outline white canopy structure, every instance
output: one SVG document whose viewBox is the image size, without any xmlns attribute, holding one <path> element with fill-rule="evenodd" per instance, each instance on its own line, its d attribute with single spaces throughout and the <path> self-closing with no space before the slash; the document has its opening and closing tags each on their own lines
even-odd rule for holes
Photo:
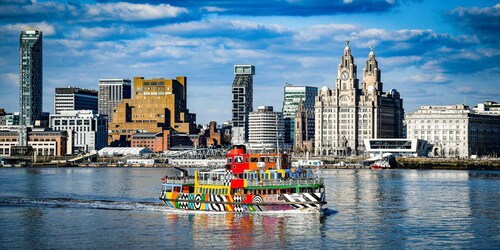
<svg viewBox="0 0 500 250">
<path fill-rule="evenodd" d="M 153 152 L 147 148 L 143 147 L 106 147 L 104 148 L 103 148 L 98 151 L 98 155 L 101 157 L 106 156 L 141 156 L 145 154 L 149 154 Z"/>
</svg>

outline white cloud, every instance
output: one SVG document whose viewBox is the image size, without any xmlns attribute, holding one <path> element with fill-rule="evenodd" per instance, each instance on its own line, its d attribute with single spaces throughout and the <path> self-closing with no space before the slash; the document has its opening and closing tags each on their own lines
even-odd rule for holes
<svg viewBox="0 0 500 250">
<path fill-rule="evenodd" d="M 421 83 L 441 83 L 448 82 L 449 80 L 445 75 L 441 73 L 436 73 L 438 74 L 419 74 L 413 75 L 407 78 L 407 80 L 414 82 Z"/>
<path fill-rule="evenodd" d="M 347 33 L 352 32 L 359 28 L 357 25 L 351 24 L 323 24 L 319 25 L 315 25 L 311 27 L 299 31 L 293 38 L 298 41 L 304 40 L 302 41 L 313 41 L 322 39 L 324 37 L 332 37 L 340 33 Z"/>
<path fill-rule="evenodd" d="M 23 23 L 9 24 L 1 26 L 0 27 L 0 32 L 13 33 L 17 34 L 17 35 L 21 32 L 19 31 L 25 30 L 29 28 L 33 28 L 42 31 L 44 37 L 45 36 L 50 36 L 55 34 L 56 32 L 54 27 L 50 24 L 46 22 L 33 22 L 31 23 Z"/>
<path fill-rule="evenodd" d="M 174 18 L 189 11 L 185 8 L 176 7 L 168 4 L 151 5 L 149 4 L 136 4 L 121 2 L 116 3 L 112 3 L 85 5 L 86 16 L 94 20 L 100 21 L 101 20 L 113 20 L 136 21 L 155 20 L 157 19 Z"/>
<path fill-rule="evenodd" d="M 213 6 L 208 6 L 200 8 L 200 10 L 208 12 L 222 12 L 226 11 L 226 9 Z"/>
<path fill-rule="evenodd" d="M 14 85 L 18 86 L 19 84 L 19 75 L 15 73 L 2 73 L 4 74 L 0 74 L 0 80 L 2 83 L 3 84 Z"/>
</svg>

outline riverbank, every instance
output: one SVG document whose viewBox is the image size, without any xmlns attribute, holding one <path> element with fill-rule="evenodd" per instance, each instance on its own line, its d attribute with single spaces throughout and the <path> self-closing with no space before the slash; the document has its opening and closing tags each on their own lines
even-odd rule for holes
<svg viewBox="0 0 500 250">
<path fill-rule="evenodd" d="M 397 161 L 398 165 L 397 169 L 426 169 L 430 170 L 434 169 L 439 170 L 500 170 L 500 159 L 449 159 L 427 158 L 398 158 Z M 18 165 L 2 166 L 5 167 L 32 167 L 41 168 L 45 167 L 49 168 L 66 167 L 95 168 L 171 168 L 175 166 L 171 164 L 157 163 L 153 165 L 135 164 L 124 164 L 113 162 L 92 162 L 90 163 L 81 163 L 75 164 L 63 163 L 59 164 L 49 163 L 36 163 L 32 165 Z M 326 169 L 365 169 L 370 167 L 368 166 L 364 166 L 351 159 L 350 161 L 344 162 L 339 159 L 338 160 L 325 163 L 325 164 L 319 168 Z M 176 167 L 189 168 L 191 166 L 178 166 Z M 221 168 L 216 166 L 209 166 L 209 168 Z"/>
<path fill-rule="evenodd" d="M 398 168 L 403 169 L 427 169 L 450 170 L 500 170 L 500 159 L 448 159 L 426 158 L 397 158 Z"/>
</svg>

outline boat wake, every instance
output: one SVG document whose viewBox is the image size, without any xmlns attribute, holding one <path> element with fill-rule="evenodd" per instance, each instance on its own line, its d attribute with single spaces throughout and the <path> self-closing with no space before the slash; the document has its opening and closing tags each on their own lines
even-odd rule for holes
<svg viewBox="0 0 500 250">
<path fill-rule="evenodd" d="M 123 201 L 101 200 L 89 200 L 65 198 L 36 198 L 14 197 L 0 197 L 0 206 L 16 206 L 39 207 L 64 208 L 75 208 L 92 209 L 115 210 L 119 210 L 128 211 L 132 210 L 145 211 L 168 211 L 164 205 L 160 203 L 148 202 L 127 202 Z"/>
</svg>

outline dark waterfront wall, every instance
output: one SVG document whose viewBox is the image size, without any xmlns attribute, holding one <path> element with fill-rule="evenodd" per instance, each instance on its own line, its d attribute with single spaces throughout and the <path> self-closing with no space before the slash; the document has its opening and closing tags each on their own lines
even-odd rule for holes
<svg viewBox="0 0 500 250">
<path fill-rule="evenodd" d="M 426 169 L 459 170 L 500 170 L 500 159 L 447 159 L 425 158 L 398 158 L 398 168 L 407 169 Z"/>
</svg>

